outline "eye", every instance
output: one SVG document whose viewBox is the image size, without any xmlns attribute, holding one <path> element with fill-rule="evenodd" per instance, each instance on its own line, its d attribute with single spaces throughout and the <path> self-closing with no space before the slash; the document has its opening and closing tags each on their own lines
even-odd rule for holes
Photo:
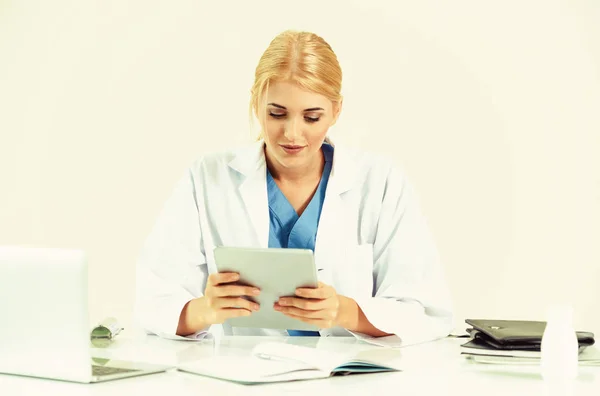
<svg viewBox="0 0 600 396">
<path fill-rule="evenodd" d="M 320 119 L 320 117 L 310 117 L 306 116 L 305 118 L 305 122 L 306 121 L 310 123 L 315 123 L 319 121 Z"/>
<path fill-rule="evenodd" d="M 283 113 L 275 113 L 269 112 L 269 116 L 273 117 L 271 118 L 279 119 L 283 118 L 287 115 Z"/>
</svg>

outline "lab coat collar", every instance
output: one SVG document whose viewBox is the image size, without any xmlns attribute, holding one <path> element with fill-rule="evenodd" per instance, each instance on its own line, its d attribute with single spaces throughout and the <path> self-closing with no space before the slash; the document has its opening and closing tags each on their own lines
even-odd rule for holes
<svg viewBox="0 0 600 396">
<path fill-rule="evenodd" d="M 232 160 L 228 163 L 229 167 L 246 177 L 253 175 L 258 169 L 265 165 L 266 162 L 264 152 L 264 140 L 260 139 L 248 147 L 245 147 L 238 151 Z"/>
<path fill-rule="evenodd" d="M 352 159 L 350 152 L 342 146 L 336 146 L 328 136 L 325 141 L 334 147 L 334 151 L 332 168 L 327 188 L 330 191 L 336 194 L 341 194 L 353 188 L 358 172 L 356 161 Z"/>
<path fill-rule="evenodd" d="M 342 147 L 336 146 L 330 137 L 326 137 L 325 142 L 335 147 L 332 168 L 328 185 L 328 190 L 333 193 L 340 194 L 352 189 L 358 170 L 355 162 L 348 151 Z M 264 140 L 260 139 L 249 147 L 241 150 L 228 164 L 231 168 L 243 175 L 245 181 L 251 178 L 260 178 L 264 179 L 266 176 L 266 161 L 264 153 Z"/>
<path fill-rule="evenodd" d="M 240 181 L 239 191 L 251 221 L 254 226 L 257 246 L 267 248 L 269 235 L 269 213 L 266 171 L 266 162 L 264 152 L 264 141 L 260 140 L 248 148 L 242 150 L 229 162 L 229 166 L 243 176 Z M 339 219 L 338 213 L 341 194 L 351 189 L 356 179 L 357 165 L 350 153 L 337 146 L 334 151 L 332 170 L 329 178 L 324 206 L 328 208 L 328 216 L 322 213 L 321 228 L 326 231 L 320 230 L 317 239 L 317 245 L 326 245 L 331 241 L 335 242 L 336 228 L 335 224 Z M 325 141 L 333 146 L 333 142 L 329 138 Z"/>
</svg>

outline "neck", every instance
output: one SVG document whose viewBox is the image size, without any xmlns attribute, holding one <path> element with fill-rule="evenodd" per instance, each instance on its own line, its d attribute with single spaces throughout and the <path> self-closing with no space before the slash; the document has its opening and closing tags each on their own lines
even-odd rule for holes
<svg viewBox="0 0 600 396">
<path fill-rule="evenodd" d="M 322 150 L 319 150 L 314 161 L 310 161 L 310 163 L 303 167 L 299 168 L 289 169 L 282 166 L 271 158 L 265 147 L 265 156 L 268 168 L 275 180 L 285 183 L 300 184 L 313 183 L 315 179 L 320 180 L 325 163 L 325 158 Z"/>
</svg>

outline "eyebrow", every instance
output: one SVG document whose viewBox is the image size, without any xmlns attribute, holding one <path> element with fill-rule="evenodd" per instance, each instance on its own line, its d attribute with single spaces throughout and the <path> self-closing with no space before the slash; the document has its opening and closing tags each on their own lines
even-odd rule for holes
<svg viewBox="0 0 600 396">
<path fill-rule="evenodd" d="M 319 111 L 324 111 L 324 109 L 319 107 L 314 107 L 316 108 L 309 108 L 304 110 L 304 112 Z M 286 107 L 279 105 L 275 103 L 269 103 L 268 105 L 275 107 L 280 109 L 287 110 Z"/>
</svg>

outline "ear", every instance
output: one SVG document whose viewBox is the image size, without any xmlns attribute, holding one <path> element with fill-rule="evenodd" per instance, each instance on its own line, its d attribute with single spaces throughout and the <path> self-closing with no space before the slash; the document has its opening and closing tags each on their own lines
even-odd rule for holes
<svg viewBox="0 0 600 396">
<path fill-rule="evenodd" d="M 341 113 L 343 102 L 343 98 L 341 98 L 339 102 L 337 102 L 333 103 L 333 119 L 330 125 L 331 126 L 335 125 Z"/>
</svg>

